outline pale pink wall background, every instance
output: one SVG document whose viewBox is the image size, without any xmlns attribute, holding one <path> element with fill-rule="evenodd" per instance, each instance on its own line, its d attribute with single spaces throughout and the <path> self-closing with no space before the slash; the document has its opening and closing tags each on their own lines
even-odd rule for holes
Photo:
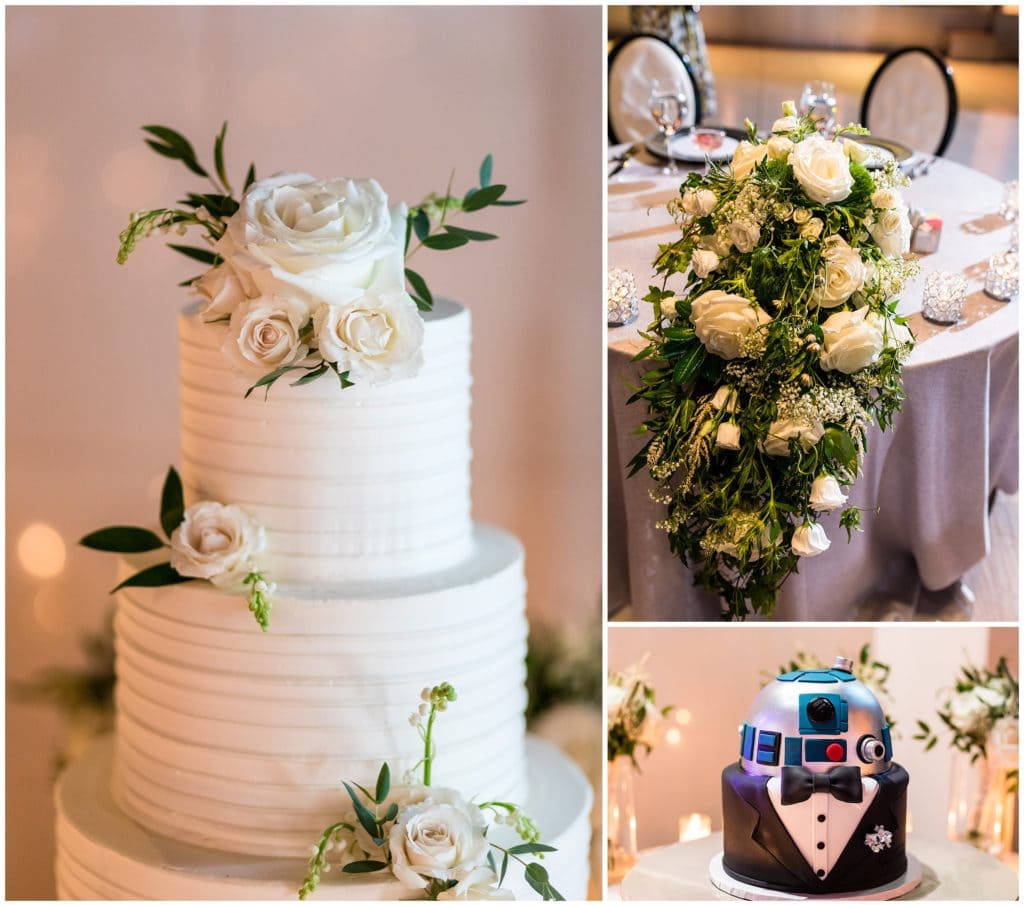
<svg viewBox="0 0 1024 906">
<path fill-rule="evenodd" d="M 655 629 L 611 624 L 608 634 L 608 670 L 619 671 L 649 655 L 648 666 L 659 704 L 689 711 L 689 722 L 682 726 L 669 719 L 681 737 L 674 743 L 666 739 L 648 756 L 638 756 L 641 772 L 636 781 L 638 840 L 641 849 L 676 841 L 679 816 L 695 813 L 710 814 L 715 832 L 721 830 L 721 770 L 738 757 L 738 730 L 762 684 L 800 648 L 830 663 L 838 653 L 855 659 L 864 643 L 870 642 L 874 656 L 892 667 L 889 685 L 892 715 L 896 721 L 894 747 L 896 760 L 907 768 L 911 778 L 909 798 L 914 834 L 943 837 L 953 761 L 945 738 L 929 753 L 913 738 L 918 718 L 939 726 L 935 713 L 941 691 L 949 691 L 962 664 L 993 665 L 1004 654 L 1017 674 L 1018 630 L 992 629 L 974 625 L 936 626 L 909 623 L 820 628 L 806 624 L 704 627 L 685 626 Z"/>
<path fill-rule="evenodd" d="M 174 285 L 196 269 L 151 239 L 123 269 L 115 264 L 116 239 L 129 211 L 165 203 L 196 183 L 184 168 L 145 149 L 138 126 L 164 123 L 185 132 L 205 158 L 222 118 L 229 118 L 228 159 L 237 179 L 253 157 L 264 176 L 278 169 L 304 169 L 319 175 L 373 175 L 393 197 L 416 201 L 428 191 L 443 191 L 450 167 L 458 168 L 456 188 L 468 188 L 486 151 L 495 154 L 495 177 L 529 205 L 476 215 L 471 226 L 500 233 L 500 242 L 417 257 L 433 288 L 471 305 L 474 321 L 474 500 L 476 517 L 505 525 L 525 541 L 532 619 L 581 623 L 598 615 L 600 582 L 600 366 L 601 227 L 603 35 L 599 8 L 51 8 L 7 10 L 7 658 L 9 678 L 24 678 L 45 664 L 75 662 L 77 637 L 103 619 L 114 564 L 73 544 L 84 532 L 104 524 L 152 520 L 161 476 L 177 454 L 176 311 L 187 299 Z M 49 712 L 12 703 L 7 710 L 7 896 L 52 897 L 51 764 L 57 722 Z M 56 576 L 41 581 L 25 572 L 16 548 L 23 529 L 37 521 L 55 527 L 66 547 L 66 563 Z"/>
</svg>

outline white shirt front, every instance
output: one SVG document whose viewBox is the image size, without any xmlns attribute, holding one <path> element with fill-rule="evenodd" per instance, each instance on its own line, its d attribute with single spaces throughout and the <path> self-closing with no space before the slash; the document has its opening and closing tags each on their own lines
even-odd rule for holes
<svg viewBox="0 0 1024 906">
<path fill-rule="evenodd" d="M 879 784 L 871 777 L 862 778 L 863 797 L 860 803 L 842 802 L 826 792 L 814 792 L 804 801 L 787 805 L 781 804 L 781 777 L 772 777 L 767 784 L 768 794 L 776 813 L 808 864 L 819 878 L 825 878 L 838 861 L 851 837 L 878 792 Z M 818 820 L 821 815 L 826 816 L 824 821 Z"/>
</svg>

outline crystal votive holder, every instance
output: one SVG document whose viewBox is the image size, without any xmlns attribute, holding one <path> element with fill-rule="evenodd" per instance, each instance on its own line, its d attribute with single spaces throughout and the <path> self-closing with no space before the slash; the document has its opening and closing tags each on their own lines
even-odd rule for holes
<svg viewBox="0 0 1024 906">
<path fill-rule="evenodd" d="M 1019 249 L 1019 223 L 1014 223 L 1011 227 L 1008 244 L 1008 252 L 1017 253 Z"/>
<path fill-rule="evenodd" d="M 1001 201 L 999 213 L 1006 220 L 1012 223 L 1018 221 L 1019 195 L 1019 187 L 1017 179 L 1006 183 L 1004 189 L 1004 193 Z"/>
<path fill-rule="evenodd" d="M 1019 259 L 1016 251 L 1008 251 L 995 254 L 990 257 L 984 283 L 984 292 L 992 298 L 1007 302 L 1017 296 L 1019 288 Z"/>
<path fill-rule="evenodd" d="M 922 313 L 926 320 L 941 324 L 954 324 L 960 320 L 967 294 L 967 279 L 963 274 L 942 271 L 930 274 L 925 282 L 922 307 Z"/>
<path fill-rule="evenodd" d="M 613 269 L 608 272 L 607 283 L 607 320 L 608 326 L 622 326 L 630 323 L 638 317 L 639 311 L 639 300 L 635 278 L 628 270 L 620 269 Z"/>
</svg>

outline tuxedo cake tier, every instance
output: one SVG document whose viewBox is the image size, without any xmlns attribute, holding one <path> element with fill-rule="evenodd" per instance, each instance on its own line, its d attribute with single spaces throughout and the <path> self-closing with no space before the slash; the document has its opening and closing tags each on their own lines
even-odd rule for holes
<svg viewBox="0 0 1024 906">
<path fill-rule="evenodd" d="M 740 733 L 740 759 L 722 772 L 723 850 L 722 868 L 729 877 L 749 885 L 793 894 L 834 895 L 879 888 L 901 878 L 908 869 L 905 849 L 908 773 L 892 760 L 891 732 L 881 708 L 872 692 L 855 678 L 850 660 L 839 658 L 830 670 L 803 670 L 781 675 L 760 692 Z"/>
</svg>

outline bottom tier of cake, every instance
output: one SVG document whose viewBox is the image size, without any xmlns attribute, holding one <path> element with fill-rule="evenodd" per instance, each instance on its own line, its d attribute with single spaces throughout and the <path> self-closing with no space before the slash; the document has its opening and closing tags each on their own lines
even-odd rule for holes
<svg viewBox="0 0 1024 906">
<path fill-rule="evenodd" d="M 60 899 L 101 900 L 128 899 L 293 900 L 307 868 L 302 860 L 235 855 L 187 845 L 150 832 L 123 814 L 110 794 L 113 738 L 102 738 L 64 773 L 56 788 L 57 836 L 56 880 Z M 592 791 L 580 770 L 556 748 L 538 739 L 527 738 L 529 793 L 526 808 L 540 826 L 544 841 L 558 848 L 543 860 L 554 884 L 569 901 L 586 899 L 589 870 L 588 861 Z M 328 900 L 389 900 L 417 898 L 384 873 L 378 875 L 327 877 L 313 898 Z M 538 899 L 519 873 L 510 870 L 504 885 L 519 899 Z M 509 828 L 495 828 L 500 843 Z"/>
</svg>

